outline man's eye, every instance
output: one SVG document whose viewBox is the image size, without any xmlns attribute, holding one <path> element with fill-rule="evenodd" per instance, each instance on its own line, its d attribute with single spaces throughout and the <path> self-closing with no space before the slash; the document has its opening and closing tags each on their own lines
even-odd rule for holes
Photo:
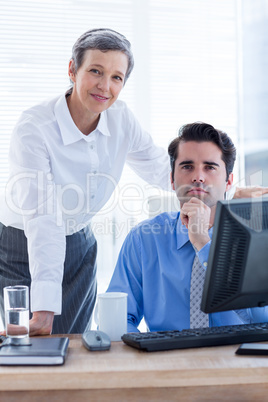
<svg viewBox="0 0 268 402">
<path fill-rule="evenodd" d="M 192 167 L 192 165 L 183 165 L 182 168 L 184 170 L 190 170 Z"/>
<path fill-rule="evenodd" d="M 210 170 L 215 170 L 215 167 L 211 165 L 209 165 L 205 167 L 207 168 L 205 169 Z"/>
</svg>

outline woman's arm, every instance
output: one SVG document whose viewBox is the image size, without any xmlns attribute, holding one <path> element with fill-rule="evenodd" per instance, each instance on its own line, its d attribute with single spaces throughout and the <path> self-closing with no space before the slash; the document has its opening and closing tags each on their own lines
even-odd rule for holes
<svg viewBox="0 0 268 402">
<path fill-rule="evenodd" d="M 268 194 L 268 189 L 267 187 L 255 186 L 252 186 L 248 187 L 236 187 L 235 193 L 233 197 L 234 198 L 253 198 L 262 196 L 266 194 Z"/>
</svg>

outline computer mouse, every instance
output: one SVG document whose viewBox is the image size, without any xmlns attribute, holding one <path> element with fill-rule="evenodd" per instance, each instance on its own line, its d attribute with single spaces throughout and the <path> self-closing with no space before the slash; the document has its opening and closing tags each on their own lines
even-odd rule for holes
<svg viewBox="0 0 268 402">
<path fill-rule="evenodd" d="M 105 333 L 101 331 L 95 330 L 88 330 L 90 331 L 85 331 L 82 335 L 82 342 L 85 347 L 86 348 L 91 351 L 95 351 L 108 350 L 110 349 L 111 343 L 109 336 Z"/>
</svg>

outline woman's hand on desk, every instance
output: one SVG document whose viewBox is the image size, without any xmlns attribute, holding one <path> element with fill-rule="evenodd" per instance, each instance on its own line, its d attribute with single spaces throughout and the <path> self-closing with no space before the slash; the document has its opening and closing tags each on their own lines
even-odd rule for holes
<svg viewBox="0 0 268 402">
<path fill-rule="evenodd" d="M 36 311 L 38 312 L 33 312 L 33 316 L 29 323 L 30 327 L 30 331 L 29 335 L 31 336 L 40 335 L 47 335 L 51 334 L 52 330 L 53 323 L 54 317 L 54 312 L 44 311 Z"/>
<path fill-rule="evenodd" d="M 234 195 L 233 198 L 253 198 L 260 197 L 264 195 L 268 194 L 268 187 L 254 186 L 250 186 L 248 187 L 236 187 L 236 190 Z"/>
<path fill-rule="evenodd" d="M 50 335 L 52 331 L 53 322 L 54 318 L 54 312 L 44 311 L 33 312 L 33 316 L 32 318 L 29 322 L 29 334 L 30 336 L 41 335 Z M 1 330 L 0 335 L 6 336 L 6 331 L 2 331 Z"/>
</svg>

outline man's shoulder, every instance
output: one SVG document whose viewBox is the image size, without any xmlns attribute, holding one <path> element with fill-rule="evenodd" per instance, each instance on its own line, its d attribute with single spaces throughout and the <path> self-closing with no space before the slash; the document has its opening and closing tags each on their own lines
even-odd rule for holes
<svg viewBox="0 0 268 402">
<path fill-rule="evenodd" d="M 141 235 L 139 236 L 147 235 L 145 236 L 151 235 L 151 236 L 164 234 L 171 233 L 176 229 L 177 223 L 180 213 L 180 212 L 175 211 L 173 212 L 165 212 L 160 214 L 155 217 L 145 220 L 140 223 L 131 230 L 132 235 Z"/>
</svg>

